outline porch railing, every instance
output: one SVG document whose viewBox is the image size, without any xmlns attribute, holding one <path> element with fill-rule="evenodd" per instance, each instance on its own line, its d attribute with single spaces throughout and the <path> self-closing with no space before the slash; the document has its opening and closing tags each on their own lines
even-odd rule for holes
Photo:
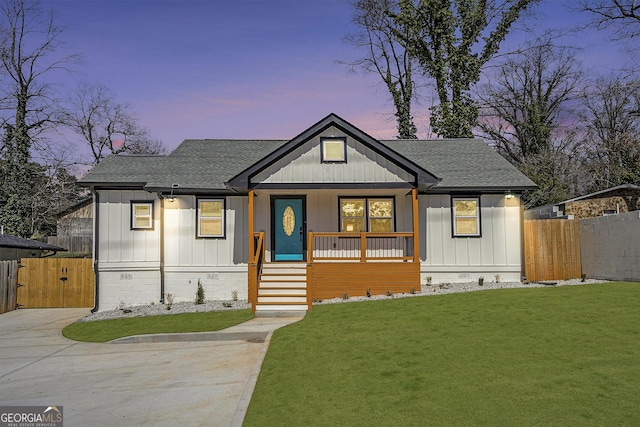
<svg viewBox="0 0 640 427">
<path fill-rule="evenodd" d="M 249 302 L 251 302 L 254 310 L 257 303 L 258 295 L 258 283 L 265 257 L 264 232 L 254 233 L 254 244 L 255 252 L 251 256 L 249 264 Z"/>
<path fill-rule="evenodd" d="M 361 262 L 380 261 L 414 261 L 413 246 L 414 233 L 409 232 L 403 233 L 382 233 L 366 232 L 356 233 L 334 232 L 308 232 L 308 262 L 337 261 L 357 261 Z"/>
</svg>

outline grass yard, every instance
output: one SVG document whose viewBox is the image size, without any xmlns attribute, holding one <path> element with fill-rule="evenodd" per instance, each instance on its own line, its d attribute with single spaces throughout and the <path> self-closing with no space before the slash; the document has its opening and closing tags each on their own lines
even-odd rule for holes
<svg viewBox="0 0 640 427">
<path fill-rule="evenodd" d="M 78 341 L 97 342 L 104 342 L 127 336 L 146 334 L 195 332 L 217 331 L 246 321 L 253 317 L 251 310 L 231 310 L 233 311 L 215 312 L 185 313 L 181 314 L 149 316 L 86 322 L 76 322 L 64 328 L 62 332 L 65 337 Z"/>
<path fill-rule="evenodd" d="M 270 345 L 245 421 L 246 426 L 320 426 L 529 425 L 561 426 L 578 425 L 639 425 L 640 418 L 640 283 L 612 283 L 552 288 L 509 289 L 392 300 L 317 306 L 300 322 L 276 331 Z"/>
</svg>

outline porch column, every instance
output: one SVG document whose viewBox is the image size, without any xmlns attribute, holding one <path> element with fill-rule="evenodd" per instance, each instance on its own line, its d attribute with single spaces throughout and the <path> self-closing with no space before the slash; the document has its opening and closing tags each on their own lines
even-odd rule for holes
<svg viewBox="0 0 640 427">
<path fill-rule="evenodd" d="M 255 250 L 254 227 L 254 190 L 249 188 L 248 195 L 248 238 L 249 264 L 256 262 L 255 258 Z"/>
<path fill-rule="evenodd" d="M 417 188 L 412 188 L 412 197 L 413 219 L 413 242 L 414 258 L 413 260 L 416 264 L 420 262 L 420 246 L 419 235 L 420 237 L 419 228 L 419 220 L 418 197 L 418 192 Z"/>
<path fill-rule="evenodd" d="M 248 195 L 248 274 L 248 301 L 252 306 L 252 310 L 255 314 L 257 302 L 257 287 L 258 275 L 256 263 L 255 252 L 254 225 L 254 191 L 249 188 Z"/>
</svg>

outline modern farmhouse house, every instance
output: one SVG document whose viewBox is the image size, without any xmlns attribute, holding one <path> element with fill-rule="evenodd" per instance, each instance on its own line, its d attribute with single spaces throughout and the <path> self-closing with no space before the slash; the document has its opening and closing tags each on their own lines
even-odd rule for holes
<svg viewBox="0 0 640 427">
<path fill-rule="evenodd" d="M 250 300 L 255 310 L 307 310 L 314 299 L 417 290 L 429 277 L 434 283 L 476 281 L 479 276 L 519 281 L 522 276 L 522 234 L 523 214 L 520 195 L 536 185 L 479 139 L 378 141 L 332 113 L 291 140 L 186 140 L 168 156 L 110 156 L 92 169 L 80 182 L 94 193 L 96 310 L 115 309 L 121 302 L 130 305 L 162 302 L 169 292 L 178 301 L 194 300 L 198 281 L 204 286 L 206 299 L 231 299 L 233 293 Z"/>
</svg>

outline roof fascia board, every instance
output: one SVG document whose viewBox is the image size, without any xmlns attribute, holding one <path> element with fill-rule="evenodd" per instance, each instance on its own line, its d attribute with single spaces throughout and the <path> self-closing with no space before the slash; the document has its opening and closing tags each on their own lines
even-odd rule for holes
<svg viewBox="0 0 640 427">
<path fill-rule="evenodd" d="M 88 182 L 79 182 L 78 185 L 82 187 L 87 187 L 97 189 L 142 189 L 146 186 L 146 182 L 132 182 L 112 183 L 114 182 L 106 183 L 103 181 L 96 181 Z"/>
<path fill-rule="evenodd" d="M 333 113 L 327 116 L 280 147 L 261 160 L 255 163 L 248 168 L 238 174 L 226 183 L 229 187 L 239 189 L 245 189 L 249 187 L 249 182 L 252 176 L 256 174 L 290 152 L 294 150 L 307 141 L 331 126 L 335 126 L 346 134 L 366 145 L 369 148 L 381 155 L 389 159 L 395 164 L 404 170 L 414 175 L 417 183 L 424 182 L 431 184 L 438 183 L 440 179 L 382 143 L 378 141 Z"/>
<path fill-rule="evenodd" d="M 525 192 L 537 189 L 537 186 L 507 186 L 501 187 L 492 186 L 490 187 L 433 187 L 427 192 L 430 194 L 447 194 L 458 193 L 456 194 L 471 193 L 496 194 L 503 194 L 506 192 L 511 192 L 521 194 Z"/>
<path fill-rule="evenodd" d="M 568 203 L 585 199 L 602 194 L 609 192 L 626 189 L 631 190 L 640 190 L 640 186 L 635 185 L 631 184 L 623 184 L 617 186 L 580 196 L 553 204 L 551 205 L 558 205 Z"/>
<path fill-rule="evenodd" d="M 333 189 L 406 189 L 415 187 L 410 183 L 392 183 L 384 182 L 378 183 L 372 182 L 370 183 L 295 183 L 277 184 L 267 183 L 257 184 L 252 188 L 259 189 L 308 189 L 313 190 L 320 189 L 324 189 L 328 190 Z"/>
</svg>

